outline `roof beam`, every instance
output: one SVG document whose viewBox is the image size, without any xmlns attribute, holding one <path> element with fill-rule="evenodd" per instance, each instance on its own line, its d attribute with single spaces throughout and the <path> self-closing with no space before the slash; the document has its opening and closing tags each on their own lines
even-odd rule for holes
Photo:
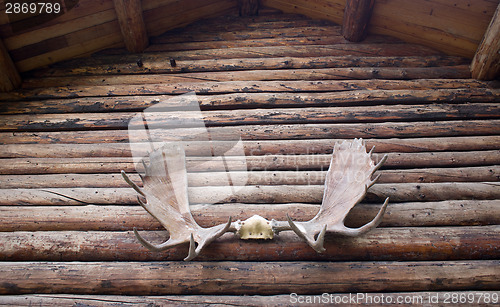
<svg viewBox="0 0 500 307">
<path fill-rule="evenodd" d="M 365 37 L 367 33 L 367 28 L 370 21 L 371 16 L 375 0 L 346 0 L 346 6 L 344 10 L 342 30 L 342 33 L 345 39 L 349 41 L 356 42 L 362 41 Z"/>
<path fill-rule="evenodd" d="M 20 86 L 22 82 L 20 75 L 5 46 L 2 40 L 0 38 L 0 73 L 0 88 L 0 92 L 7 92 L 12 90 Z"/>
<path fill-rule="evenodd" d="M 259 0 L 238 0 L 238 4 L 239 14 L 241 16 L 253 16 L 258 15 L 259 5 Z"/>
<path fill-rule="evenodd" d="M 473 78 L 483 80 L 490 80 L 499 75 L 500 71 L 500 3 L 495 12 L 479 46 L 471 63 L 471 73 Z"/>
<path fill-rule="evenodd" d="M 143 17 L 143 12 L 140 0 L 113 0 L 117 16 L 123 37 L 126 48 L 131 52 L 136 53 L 143 52 L 148 45 L 148 37 Z"/>
</svg>

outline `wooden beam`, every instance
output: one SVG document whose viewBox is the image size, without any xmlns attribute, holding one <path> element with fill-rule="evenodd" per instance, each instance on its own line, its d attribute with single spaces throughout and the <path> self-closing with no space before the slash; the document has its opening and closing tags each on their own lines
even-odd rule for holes
<svg viewBox="0 0 500 307">
<path fill-rule="evenodd" d="M 319 294 L 327 292 L 374 292 L 379 291 L 390 292 L 435 290 L 447 291 L 460 289 L 477 290 L 489 290 L 498 289 L 500 282 L 498 276 L 500 260 L 471 261 L 471 260 L 460 261 L 378 262 L 241 262 L 237 261 L 207 262 L 179 262 L 173 261 L 163 262 L 0 262 L 0 273 L 2 280 L 0 287 L 0 294 L 53 293 L 142 295 L 191 294 L 229 294 L 268 295 L 294 292 Z"/>
<path fill-rule="evenodd" d="M 259 0 L 238 0 L 238 3 L 239 15 L 243 17 L 244 16 L 253 16 L 258 15 L 259 5 Z"/>
<path fill-rule="evenodd" d="M 2 40 L 0 38 L 0 71 L 2 72 L 0 75 L 0 92 L 7 92 L 12 90 L 20 86 L 22 82 L 20 75 L 5 46 Z"/>
<path fill-rule="evenodd" d="M 367 33 L 367 29 L 371 16 L 375 0 L 346 0 L 346 6 L 344 10 L 342 32 L 344 38 L 348 40 L 353 42 L 357 42 L 362 41 L 365 37 Z"/>
<path fill-rule="evenodd" d="M 491 80 L 498 76 L 500 71 L 500 4 L 499 4 L 493 17 L 475 54 L 471 64 L 471 69 L 472 77 L 481 80 Z"/>
<path fill-rule="evenodd" d="M 324 242 L 325 252 L 319 255 L 292 231 L 282 232 L 271 241 L 264 244 L 258 240 L 247 240 L 243 242 L 233 234 L 226 234 L 207 246 L 196 260 L 205 261 L 215 261 L 223 259 L 233 259 L 239 261 L 353 261 L 397 261 L 402 259 L 416 261 L 455 260 L 466 259 L 470 260 L 493 259 L 500 257 L 500 249 L 494 247 L 500 245 L 500 225 L 485 226 L 445 227 L 412 227 L 378 228 L 358 237 L 343 237 L 333 234 L 327 234 Z M 6 261 L 147 261 L 182 260 L 185 256 L 187 244 L 169 250 L 161 253 L 149 252 L 135 239 L 131 231 L 52 231 L 38 232 L 0 232 L 0 240 L 4 243 L 0 252 L 0 260 Z M 141 231 L 141 235 L 153 242 L 167 239 L 167 234 L 163 231 Z M 283 220 L 283 215 L 278 219 Z"/>
<path fill-rule="evenodd" d="M 131 52 L 136 53 L 142 52 L 148 45 L 148 37 L 145 24 L 143 18 L 141 2 L 140 0 L 113 0 L 117 16 L 120 26 L 126 48 Z"/>
</svg>

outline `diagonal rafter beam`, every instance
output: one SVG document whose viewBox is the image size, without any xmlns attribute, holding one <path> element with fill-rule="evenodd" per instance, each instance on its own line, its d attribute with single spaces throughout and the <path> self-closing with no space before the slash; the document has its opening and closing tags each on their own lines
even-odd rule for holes
<svg viewBox="0 0 500 307">
<path fill-rule="evenodd" d="M 140 0 L 113 0 L 117 16 L 124 41 L 127 50 L 134 53 L 140 53 L 149 45 L 148 36 L 143 18 L 143 12 Z"/>
<path fill-rule="evenodd" d="M 500 74 L 500 3 L 495 12 L 479 46 L 471 63 L 471 73 L 473 78 L 483 80 L 491 80 Z"/>
</svg>

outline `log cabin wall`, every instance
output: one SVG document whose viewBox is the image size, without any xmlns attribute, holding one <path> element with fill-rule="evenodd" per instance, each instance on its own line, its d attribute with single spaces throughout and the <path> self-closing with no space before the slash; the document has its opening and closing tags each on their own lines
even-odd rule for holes
<svg viewBox="0 0 500 307">
<path fill-rule="evenodd" d="M 385 36 L 370 34 L 362 43 L 350 43 L 342 37 L 339 25 L 264 9 L 258 17 L 237 17 L 237 13 L 204 21 L 152 38 L 144 54 L 131 54 L 121 49 L 106 50 L 94 56 L 56 64 L 25 76 L 22 89 L 0 94 L 0 217 L 0 304 L 37 305 L 200 304 L 291 305 L 290 293 L 307 294 L 366 292 L 395 299 L 400 295 L 438 297 L 441 303 L 450 295 L 472 295 L 475 305 L 485 305 L 499 291 L 500 159 L 500 92 L 496 84 L 470 79 L 469 60 Z M 127 131 L 129 120 L 144 109 L 179 94 L 196 91 L 204 119 L 214 140 L 241 134 L 247 156 L 248 186 L 216 205 L 205 205 L 222 193 L 218 183 L 225 173 L 200 173 L 190 168 L 188 176 L 193 214 L 202 227 L 226 222 L 228 216 L 243 220 L 255 214 L 283 220 L 288 212 L 296 221 L 312 218 L 321 202 L 325 172 L 335 140 L 365 138 L 369 147 L 375 146 L 375 160 L 388 153 L 379 182 L 370 189 L 368 196 L 349 216 L 348 225 L 355 226 L 373 218 L 386 196 L 391 201 L 381 226 L 364 236 L 353 238 L 326 236 L 326 253 L 318 254 L 292 233 L 283 233 L 272 241 L 241 242 L 229 233 L 208 246 L 194 262 L 181 262 L 187 253 L 187 245 L 161 253 L 151 253 L 139 244 L 131 231 L 136 226 L 146 238 L 159 242 L 168 236 L 159 224 L 137 204 L 136 193 L 121 179 L 120 170 L 134 173 Z M 160 120 L 193 118 L 191 113 L 178 111 L 174 102 L 170 111 L 156 114 Z M 151 138 L 167 138 L 169 132 L 152 130 Z M 195 148 L 187 153 L 188 163 L 198 155 Z M 190 129 L 184 135 L 196 135 Z"/>
</svg>

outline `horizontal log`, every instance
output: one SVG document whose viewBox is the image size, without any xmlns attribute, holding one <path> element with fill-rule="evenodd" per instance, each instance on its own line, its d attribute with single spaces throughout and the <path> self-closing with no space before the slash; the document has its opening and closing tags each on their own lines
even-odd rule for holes
<svg viewBox="0 0 500 307">
<path fill-rule="evenodd" d="M 407 261 L 452 260 L 469 259 L 467 260 L 495 259 L 500 256 L 500 251 L 497 247 L 500 243 L 500 226 L 488 226 L 472 227 L 446 227 L 436 228 L 432 227 L 412 228 L 378 228 L 358 237 L 343 237 L 327 234 L 325 241 L 326 252 L 318 254 L 292 232 L 284 232 L 269 242 L 264 243 L 257 240 L 241 241 L 235 234 L 226 234 L 212 243 L 204 249 L 198 260 L 203 261 L 231 260 L 236 261 L 316 261 L 320 260 L 335 261 L 396 261 L 402 259 Z M 135 237 L 132 231 L 124 232 L 82 232 L 59 231 L 55 232 L 0 232 L 0 261 L 159 261 L 172 260 L 179 261 L 186 257 L 187 245 L 160 253 L 151 252 L 144 249 Z M 161 242 L 167 238 L 165 231 L 142 233 L 146 239 L 152 242 Z"/>
<path fill-rule="evenodd" d="M 268 38 L 285 37 L 289 38 L 298 37 L 302 37 L 323 36 L 327 35 L 336 36 L 340 35 L 340 27 L 335 25 L 317 25 L 313 26 L 309 25 L 304 25 L 291 28 L 249 28 L 233 31 L 213 31 L 208 32 L 180 30 L 176 33 L 170 33 L 151 38 L 151 44 L 164 44 L 171 43 L 194 42 L 225 41 L 239 40 Z"/>
<path fill-rule="evenodd" d="M 346 55 L 365 56 L 418 56 L 437 55 L 441 53 L 421 45 L 408 44 L 397 43 L 336 44 L 319 44 L 305 45 L 283 46 L 264 46 L 248 47 L 248 46 L 229 48 L 209 49 L 178 51 L 172 51 L 164 50 L 161 45 L 153 45 L 146 49 L 146 52 L 161 52 L 166 56 L 171 58 L 198 60 L 214 58 L 243 58 L 268 57 L 291 56 L 295 57 L 306 56 L 342 56 Z"/>
<path fill-rule="evenodd" d="M 331 155 L 320 154 L 314 155 L 280 155 L 248 156 L 225 156 L 225 166 L 211 157 L 187 157 L 187 171 L 209 172 L 226 171 L 264 171 L 286 170 L 290 171 L 327 170 L 331 159 Z M 4 163 L 0 164 L 0 175 L 31 174 L 97 173 L 117 173 L 123 170 L 130 173 L 136 172 L 136 168 L 132 158 L 124 157 L 100 157 L 96 158 L 15 158 L 4 159 Z M 447 152 L 392 153 L 388 153 L 388 160 L 384 163 L 384 168 L 410 168 L 488 166 L 500 164 L 499 150 L 489 151 Z M 373 158 L 377 161 L 381 158 L 381 154 L 374 154 Z"/>
<path fill-rule="evenodd" d="M 347 90 L 345 88 L 335 92 L 307 93 L 242 93 L 202 96 L 195 96 L 200 108 L 202 111 L 223 109 L 287 107 L 295 107 L 299 104 L 304 107 L 339 106 L 360 106 L 370 104 L 416 104 L 442 102 L 452 103 L 469 102 L 495 102 L 500 99 L 500 90 L 479 88 L 475 89 L 461 89 L 463 88 L 424 90 Z M 181 99 L 182 96 L 157 95 L 149 96 L 101 97 L 103 98 L 89 97 L 66 99 L 29 100 L 0 105 L 0 114 L 27 114 L 34 113 L 38 114 L 57 113 L 85 113 L 110 111 L 114 112 L 121 111 L 140 111 L 153 106 L 167 108 L 186 108 L 186 101 Z M 385 81 L 386 83 L 380 87 L 391 87 L 391 81 Z M 439 88 L 440 82 L 429 82 L 430 87 L 433 83 Z M 370 80 L 369 84 L 379 87 L 376 82 Z M 405 86 L 403 84 L 396 82 L 394 87 Z M 341 84 L 345 87 L 358 86 L 351 84 Z M 286 86 L 284 83 L 279 86 Z"/>
<path fill-rule="evenodd" d="M 193 204 L 238 203 L 288 203 L 292 202 L 321 203 L 324 189 L 323 185 L 268 185 L 264 186 L 233 186 L 230 190 L 227 186 L 195 187 L 189 187 L 189 201 Z M 460 200 L 472 199 L 481 200 L 488 200 L 500 198 L 500 183 L 496 182 L 470 183 L 406 183 L 376 184 L 368 192 L 366 201 L 373 202 L 380 202 L 388 197 L 394 202 L 429 201 Z M 48 189 L 2 189 L 3 195 L 0 195 L 0 205 L 53 205 L 116 204 L 122 205 L 131 204 L 137 204 L 137 194 L 132 188 L 50 188 Z"/>
<path fill-rule="evenodd" d="M 456 120 L 454 121 L 409 122 L 359 123 L 326 124 L 264 125 L 258 125 L 226 126 L 203 129 L 193 129 L 149 130 L 151 138 L 161 140 L 171 138 L 175 136 L 187 141 L 194 140 L 199 140 L 199 136 L 208 131 L 213 140 L 232 140 L 236 134 L 244 140 L 268 140 L 303 139 L 372 138 L 370 137 L 385 138 L 445 137 L 461 135 L 468 136 L 500 135 L 500 120 Z M 59 144 L 63 143 L 72 144 L 105 143 L 129 143 L 128 130 L 95 130 L 93 131 L 69 131 L 0 133 L 0 144 Z M 148 141 L 139 139 L 136 141 Z"/>
<path fill-rule="evenodd" d="M 228 172 L 188 173 L 188 186 L 215 186 L 225 184 L 229 175 L 234 182 L 244 182 L 248 185 L 323 185 L 327 171 L 257 171 L 253 172 Z M 379 178 L 377 183 L 407 183 L 462 182 L 492 182 L 500 180 L 500 166 L 454 168 L 399 169 L 378 171 Z M 3 189 L 24 188 L 74 188 L 83 187 L 110 188 L 129 187 L 118 172 L 110 174 L 51 174 L 29 175 L 0 175 L 0 181 Z M 130 179 L 140 185 L 142 184 L 138 174 L 129 174 Z"/>
<path fill-rule="evenodd" d="M 408 90 L 404 92 L 396 92 L 392 94 L 416 95 L 415 100 L 425 99 L 424 92 L 409 92 L 408 89 L 423 90 L 439 89 L 435 92 L 426 92 L 433 97 L 438 95 L 435 99 L 450 101 L 463 98 L 464 93 L 472 99 L 480 100 L 476 96 L 491 100 L 489 97 L 498 97 L 498 91 L 493 89 L 486 89 L 487 84 L 476 81 L 468 82 L 456 81 L 446 81 L 442 79 L 428 79 L 416 81 L 406 80 L 349 80 L 295 81 L 291 80 L 275 81 L 210 81 L 202 79 L 190 79 L 190 83 L 182 79 L 172 80 L 169 84 L 167 79 L 160 75 L 154 79 L 140 75 L 130 78 L 112 77 L 108 78 L 104 77 L 101 82 L 108 80 L 109 85 L 77 85 L 68 85 L 52 88 L 39 88 L 0 94 L 0 100 L 10 101 L 15 100 L 34 100 L 58 98 L 95 97 L 99 96 L 162 95 L 180 94 L 193 92 L 201 94 L 248 93 L 282 92 L 291 93 L 303 92 L 358 91 L 373 90 L 377 97 L 384 93 L 375 91 L 379 89 L 394 90 Z M 370 99 L 366 92 L 360 92 L 359 95 L 364 95 L 363 99 Z M 131 97 L 125 98 L 112 97 L 116 100 L 135 99 Z M 456 93 L 444 90 L 447 88 L 457 89 Z M 151 97 L 151 99 L 159 98 L 163 100 L 169 96 L 162 97 Z M 143 97 L 146 101 L 155 102 L 149 98 Z M 385 97 L 386 99 L 393 100 L 398 98 Z M 465 89 L 469 86 L 473 89 Z M 136 84 L 126 84 L 132 82 Z M 479 90 L 474 88 L 484 88 Z"/>
<path fill-rule="evenodd" d="M 104 307 L 118 305 L 155 305 L 170 304 L 179 306 L 205 305 L 230 306 L 242 306 L 259 307 L 265 305 L 288 305 L 293 301 L 327 302 L 347 302 L 350 298 L 350 294 L 329 294 L 326 299 L 319 295 L 312 295 L 299 297 L 289 294 L 285 295 L 259 296 L 254 295 L 250 296 L 208 295 L 197 296 L 191 295 L 149 296 L 74 295 L 68 294 L 61 295 L 53 294 L 49 295 L 39 294 L 40 295 L 6 295 L 0 296 L 0 304 L 6 305 L 33 306 L 65 306 L 74 305 Z M 479 307 L 490 306 L 492 297 L 496 297 L 497 291 L 454 291 L 440 292 L 424 291 L 426 292 L 371 293 L 361 296 L 353 302 L 368 303 L 383 299 L 387 302 L 396 302 L 400 300 L 417 303 L 435 301 L 440 302 L 451 301 L 450 297 L 465 298 L 465 303 L 458 303 L 453 306 L 466 307 L 473 303 Z M 490 303 L 483 302 L 487 296 Z"/>
<path fill-rule="evenodd" d="M 173 58 L 177 61 L 186 60 L 196 60 L 250 58 L 300 57 L 344 56 L 375 56 L 379 57 L 390 56 L 397 56 L 401 57 L 412 56 L 433 56 L 442 54 L 429 48 L 419 45 L 395 43 L 382 44 L 378 43 L 371 44 L 344 44 L 322 45 L 271 46 L 261 47 L 245 47 L 213 49 L 182 51 L 164 52 L 153 53 L 142 56 L 147 59 L 154 56 L 161 58 Z M 123 57 L 118 57 L 111 55 L 99 57 L 97 60 L 85 60 L 83 65 L 104 63 L 103 64 L 115 63 L 124 59 L 130 63 L 135 63 L 137 59 L 130 61 L 130 54 Z M 34 77 L 47 76 L 53 71 L 46 71 L 42 70 L 37 74 L 33 74 Z M 78 66 L 82 64 L 78 62 L 69 63 L 64 66 Z"/>
<path fill-rule="evenodd" d="M 1 232 L 18 231 L 128 231 L 135 227 L 141 230 L 165 230 L 160 224 L 140 206 L 121 206 L 117 205 L 105 206 L 87 205 L 83 206 L 0 206 L 0 212 L 4 218 L 0 228 Z M 438 202 L 423 202 L 401 203 L 390 202 L 380 227 L 407 227 L 493 225 L 500 223 L 500 200 L 449 200 Z M 231 204 L 209 205 L 191 205 L 191 211 L 197 222 L 205 228 L 226 222 L 229 215 L 235 220 L 244 220 L 256 214 L 260 215 L 268 219 L 284 220 L 286 212 L 295 220 L 305 221 L 312 219 L 319 209 L 319 204 L 309 204 L 297 203 L 293 204 Z M 380 209 L 379 205 L 366 204 L 362 203 L 354 207 L 347 217 L 346 224 L 352 227 L 358 227 L 370 221 Z"/>
<path fill-rule="evenodd" d="M 49 158 L 113 157 L 129 157 L 133 154 L 147 155 L 151 148 L 159 148 L 169 141 L 164 138 L 163 142 L 139 143 L 109 143 L 87 144 L 18 144 L 0 145 L 0 158 L 22 158 L 26 157 Z M 182 142 L 187 156 L 222 155 L 234 155 L 243 152 L 248 156 L 255 156 L 275 154 L 291 155 L 320 154 L 331 154 L 335 143 L 344 141 L 342 139 L 314 139 L 310 140 L 281 140 L 242 141 L 242 151 L 235 153 L 230 151 L 237 141 L 200 141 Z M 394 139 L 365 139 L 366 148 L 370 149 L 374 147 L 373 151 L 377 153 L 392 152 L 410 152 L 491 150 L 500 149 L 500 136 L 479 136 L 475 137 L 424 138 Z M 209 153 L 205 148 L 210 148 Z"/>
<path fill-rule="evenodd" d="M 269 38 L 252 38 L 236 40 L 227 40 L 194 42 L 160 43 L 153 44 L 147 48 L 147 52 L 176 52 L 194 50 L 202 50 L 213 49 L 232 48 L 259 47 L 290 46 L 302 46 L 313 45 L 317 46 L 326 45 L 347 44 L 351 43 L 340 35 L 332 34 L 334 35 L 323 34 L 325 35 L 307 36 L 299 36 L 291 37 L 281 36 Z M 364 43 L 374 44 L 379 43 L 385 44 L 392 43 L 383 36 L 372 35 L 363 42 Z"/>
<path fill-rule="evenodd" d="M 161 91 L 160 84 L 165 87 L 163 92 L 158 93 L 163 94 L 179 93 L 179 89 L 186 91 L 208 92 L 212 93 L 223 92 L 246 92 L 244 87 L 249 87 L 246 91 L 261 92 L 289 92 L 294 90 L 298 92 L 323 91 L 355 90 L 398 89 L 417 89 L 470 88 L 488 88 L 492 82 L 484 82 L 472 79 L 430 79 L 408 80 L 383 80 L 378 79 L 339 81 L 334 80 L 312 81 L 296 81 L 292 80 L 272 81 L 260 81 L 248 82 L 230 81 L 218 82 L 198 80 L 191 80 L 191 84 L 179 79 L 174 81 L 172 74 L 157 74 L 153 80 L 147 74 L 82 76 L 82 75 L 71 76 L 69 71 L 67 75 L 56 77 L 45 77 L 41 79 L 33 78 L 23 81 L 23 91 L 14 93 L 18 97 L 33 97 L 37 94 L 47 97 L 51 95 L 61 95 L 71 90 L 74 96 L 79 93 L 75 87 L 79 86 L 93 95 L 105 96 L 103 92 L 103 86 L 108 86 L 109 95 L 117 95 L 121 93 L 141 95 L 145 91 Z M 332 64 L 340 65 L 354 61 L 349 57 L 332 57 Z M 295 60 L 288 62 L 291 58 L 278 58 L 282 65 L 297 65 Z M 370 61 L 371 57 L 364 60 L 358 57 L 353 65 L 365 66 L 364 61 Z M 246 59 L 258 67 L 262 65 L 258 60 Z M 394 60 L 382 57 L 383 63 L 389 62 L 395 66 Z M 144 88 L 142 92 L 139 91 L 137 84 L 141 84 Z M 227 69 L 236 70 L 238 66 L 234 68 L 230 66 L 224 65 Z M 311 63 L 320 62 L 324 65 L 328 64 L 317 59 Z M 190 64 L 186 63 L 183 69 L 189 69 Z M 88 68 L 91 72 L 98 68 Z M 98 87 L 95 91 L 90 85 Z M 203 67 L 211 66 L 208 62 Z M 200 64 L 199 61 L 192 61 L 196 64 Z M 69 87 L 65 92 L 64 87 Z M 178 69 L 177 66 L 170 69 Z M 50 89 L 54 86 L 58 89 Z M 7 97 L 3 93 L 1 97 Z M 35 93 L 34 89 L 39 89 Z"/>
<path fill-rule="evenodd" d="M 496 290 L 500 285 L 498 278 L 500 264 L 499 260 L 485 260 L 481 261 L 417 262 L 231 262 L 86 262 L 6 262 L 0 263 L 0 272 L 4 281 L 0 286 L 0 294 L 53 293 L 94 294 L 147 295 L 176 294 L 213 294 L 278 294 L 282 293 L 317 294 L 328 292 L 370 292 L 442 290 Z"/>
<path fill-rule="evenodd" d="M 406 121 L 453 120 L 487 118 L 495 119 L 500 117 L 500 106 L 496 103 L 469 103 L 465 104 L 402 105 L 370 106 L 343 108 L 339 107 L 293 108 L 267 109 L 250 109 L 225 111 L 209 111 L 200 113 L 188 111 L 154 112 L 148 113 L 147 122 L 150 129 L 165 129 L 199 127 L 201 122 L 208 126 L 234 125 L 284 124 L 317 123 L 336 123 Z M 143 129 L 142 120 L 139 126 L 129 125 L 131 119 L 138 113 L 115 112 L 117 113 L 81 113 L 30 115 L 8 115 L 0 116 L 0 131 L 40 131 L 102 129 Z"/>
</svg>

